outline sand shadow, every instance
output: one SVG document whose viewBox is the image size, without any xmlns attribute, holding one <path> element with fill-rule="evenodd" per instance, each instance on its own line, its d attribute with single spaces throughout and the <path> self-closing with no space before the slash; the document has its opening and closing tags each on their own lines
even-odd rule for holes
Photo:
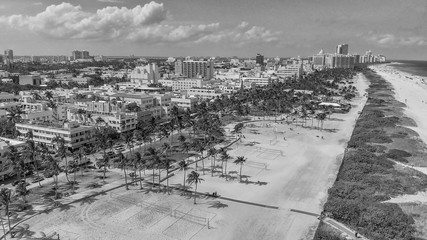
<svg viewBox="0 0 427 240">
<path fill-rule="evenodd" d="M 207 208 L 214 208 L 219 209 L 228 207 L 228 205 L 223 203 L 219 201 L 213 201 L 215 202 L 210 202 L 207 204 L 211 205 Z"/>
</svg>

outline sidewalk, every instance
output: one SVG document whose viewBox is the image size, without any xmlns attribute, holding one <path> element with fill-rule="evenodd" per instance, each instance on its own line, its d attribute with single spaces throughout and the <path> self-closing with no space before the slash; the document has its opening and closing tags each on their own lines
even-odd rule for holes
<svg viewBox="0 0 427 240">
<path fill-rule="evenodd" d="M 363 236 L 358 233 L 358 237 L 356 239 L 355 235 L 356 231 L 353 230 L 341 223 L 333 219 L 327 217 L 323 220 L 324 222 L 325 223 L 338 230 L 344 235 L 346 239 L 354 239 L 369 240 L 369 239 Z"/>
</svg>

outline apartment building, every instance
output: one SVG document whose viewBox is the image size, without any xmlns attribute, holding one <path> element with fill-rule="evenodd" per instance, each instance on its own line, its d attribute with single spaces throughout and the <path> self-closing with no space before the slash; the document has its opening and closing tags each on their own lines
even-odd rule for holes
<svg viewBox="0 0 427 240">
<path fill-rule="evenodd" d="M 192 96 L 197 97 L 203 99 L 211 99 L 222 95 L 222 92 L 218 89 L 214 89 L 196 88 L 192 88 L 187 90 L 187 96 Z"/>
<path fill-rule="evenodd" d="M 144 94 L 134 94 L 120 93 L 116 93 L 118 94 L 113 94 L 109 97 L 114 98 L 121 98 L 119 99 L 125 102 L 134 102 L 138 104 L 141 108 L 149 108 L 153 107 L 154 103 L 154 97 L 150 95 Z"/>
<path fill-rule="evenodd" d="M 195 106 L 198 101 L 196 98 L 189 98 L 185 96 L 180 97 L 182 98 L 173 98 L 171 99 L 172 105 L 175 105 L 181 108 L 191 110 Z"/>
<path fill-rule="evenodd" d="M 49 146 L 53 147 L 52 141 L 56 136 L 60 136 L 64 138 L 66 146 L 71 149 L 77 149 L 83 145 L 89 143 L 93 142 L 93 132 L 95 128 L 94 126 L 81 126 L 76 122 L 66 122 L 62 124 L 31 123 L 16 123 L 16 129 L 22 134 L 19 138 L 23 139 L 25 134 L 31 130 L 33 133 L 35 143 L 36 142 L 44 143 Z"/>
</svg>

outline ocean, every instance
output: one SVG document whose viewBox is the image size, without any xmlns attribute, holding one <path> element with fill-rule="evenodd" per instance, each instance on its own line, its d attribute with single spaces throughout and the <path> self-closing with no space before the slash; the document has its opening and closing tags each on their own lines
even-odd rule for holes
<svg viewBox="0 0 427 240">
<path fill-rule="evenodd" d="M 400 64 L 389 64 L 398 70 L 401 71 L 415 75 L 426 77 L 427 77 L 427 61 L 421 61 L 397 60 L 391 62 L 396 62 Z"/>
</svg>

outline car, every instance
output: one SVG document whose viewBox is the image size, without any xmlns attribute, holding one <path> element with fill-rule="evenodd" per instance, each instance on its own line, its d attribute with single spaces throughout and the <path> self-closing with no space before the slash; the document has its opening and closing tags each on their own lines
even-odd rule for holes
<svg viewBox="0 0 427 240">
<path fill-rule="evenodd" d="M 78 168 L 69 168 L 68 173 L 73 173 L 78 171 L 80 169 Z"/>
<path fill-rule="evenodd" d="M 11 186 L 17 186 L 20 182 L 25 183 L 25 186 L 31 185 L 29 183 L 23 180 L 19 180 L 21 181 L 17 180 L 11 184 L 13 185 Z"/>
<path fill-rule="evenodd" d="M 40 176 L 36 177 L 34 177 L 32 181 L 32 183 L 36 183 L 41 181 L 45 179 L 44 178 Z"/>
</svg>

